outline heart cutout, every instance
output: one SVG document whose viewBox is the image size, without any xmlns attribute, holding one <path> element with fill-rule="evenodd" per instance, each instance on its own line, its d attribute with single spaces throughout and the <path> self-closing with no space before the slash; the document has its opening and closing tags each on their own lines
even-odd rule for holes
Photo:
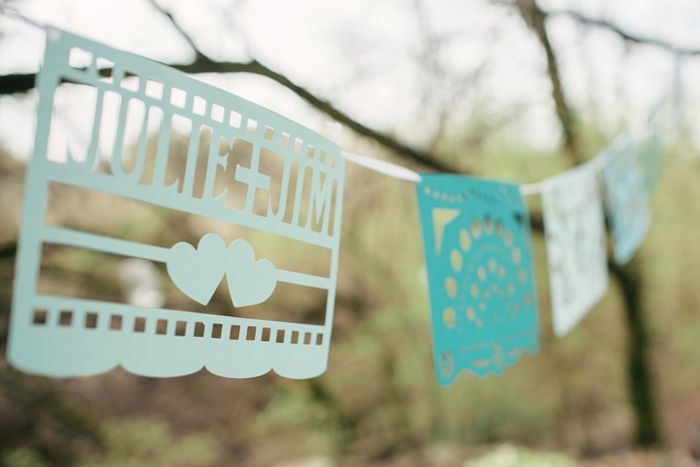
<svg viewBox="0 0 700 467">
<path fill-rule="evenodd" d="M 172 281 L 185 295 L 203 305 L 208 304 L 220 283 L 226 270 L 227 256 L 227 249 L 225 243 L 218 235 L 210 233 L 202 237 L 196 250 L 191 244 L 184 242 L 179 242 L 172 247 L 166 263 L 166 270 Z"/>
<path fill-rule="evenodd" d="M 277 270 L 271 261 L 264 259 L 256 261 L 253 248 L 247 241 L 239 239 L 234 241 L 228 248 L 228 266 L 226 270 L 227 283 L 234 307 L 242 307 L 259 304 L 267 300 L 275 289 L 277 282 Z"/>
</svg>

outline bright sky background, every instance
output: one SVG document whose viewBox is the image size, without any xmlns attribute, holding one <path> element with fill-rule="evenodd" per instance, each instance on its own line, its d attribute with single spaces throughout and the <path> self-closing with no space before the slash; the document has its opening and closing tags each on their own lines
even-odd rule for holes
<svg viewBox="0 0 700 467">
<path fill-rule="evenodd" d="M 519 110 L 518 117 L 503 125 L 502 137 L 522 140 L 546 151 L 558 144 L 559 130 L 551 102 L 543 55 L 538 43 L 510 8 L 490 5 L 486 0 L 426 0 L 421 4 L 425 23 L 434 34 L 450 38 L 436 60 L 437 65 L 456 75 L 468 75 L 486 62 L 481 80 L 458 95 L 450 82 L 431 81 L 414 0 L 356 0 L 343 2 L 323 0 L 203 0 L 199 1 L 161 0 L 207 54 L 220 59 L 245 60 L 251 55 L 317 93 L 362 122 L 398 136 L 419 146 L 427 142 L 443 104 L 452 103 L 450 129 L 457 135 L 474 115 L 496 121 Z M 614 34 L 594 29 L 584 30 L 568 19 L 556 19 L 549 24 L 569 95 L 577 109 L 585 109 L 612 134 L 626 123 L 639 121 L 661 96 L 672 91 L 674 57 L 655 47 L 626 47 Z M 29 17 L 165 63 L 186 62 L 193 57 L 188 46 L 165 19 L 144 0 L 22 0 L 11 3 Z M 572 8 L 592 16 L 606 18 L 637 34 L 663 38 L 680 45 L 700 48 L 700 2 L 693 0 L 587 0 L 575 1 L 541 1 L 545 8 Z M 254 101 L 323 133 L 328 120 L 285 89 L 262 77 L 238 75 L 197 77 Z M 0 73 L 38 70 L 42 60 L 44 34 L 15 21 L 0 17 Z M 32 95 L 0 98 L 0 143 L 23 158 L 31 152 L 36 95 Z M 692 85 L 700 78 L 700 58 L 684 61 L 684 113 L 690 123 L 697 115 L 700 91 Z M 341 142 L 349 149 L 368 149 L 347 130 Z M 63 104 L 68 115 L 76 106 L 67 98 Z"/>
</svg>

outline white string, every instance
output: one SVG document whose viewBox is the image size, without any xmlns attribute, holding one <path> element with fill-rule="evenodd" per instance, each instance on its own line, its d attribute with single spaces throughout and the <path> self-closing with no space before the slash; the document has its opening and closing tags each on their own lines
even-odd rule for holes
<svg viewBox="0 0 700 467">
<path fill-rule="evenodd" d="M 407 168 L 386 161 L 363 155 L 358 154 L 343 150 L 341 153 L 342 157 L 349 161 L 369 169 L 397 179 L 418 183 L 422 181 L 420 174 Z"/>
<path fill-rule="evenodd" d="M 416 183 L 420 183 L 423 180 L 420 174 L 402 166 L 368 156 L 358 154 L 343 150 L 340 154 L 347 160 L 369 169 L 397 179 L 403 180 Z M 547 184 L 549 179 L 545 179 L 539 182 L 520 185 L 520 191 L 523 196 L 529 196 L 541 194 Z M 601 170 L 607 163 L 606 158 L 598 156 L 584 164 L 590 165 L 591 169 L 596 171 Z"/>
<path fill-rule="evenodd" d="M 524 196 L 536 195 L 541 193 L 543 189 L 543 182 L 536 182 L 538 183 L 522 184 L 520 187 L 520 193 Z"/>
</svg>

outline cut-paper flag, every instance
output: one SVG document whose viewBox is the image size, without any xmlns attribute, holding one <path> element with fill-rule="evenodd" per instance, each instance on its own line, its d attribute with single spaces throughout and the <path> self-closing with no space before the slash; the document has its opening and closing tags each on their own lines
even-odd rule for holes
<svg viewBox="0 0 700 467">
<path fill-rule="evenodd" d="M 463 369 L 480 376 L 492 373 L 501 374 L 505 368 L 516 363 L 525 351 L 535 353 L 538 349 L 539 333 L 535 281 L 532 260 L 529 218 L 518 186 L 455 175 L 437 174 L 422 174 L 422 182 L 416 186 L 422 228 L 430 298 L 435 368 L 438 381 L 444 385 L 450 384 Z"/>
<path fill-rule="evenodd" d="M 581 166 L 549 179 L 543 184 L 542 203 L 546 237 L 553 326 L 556 335 L 561 336 L 570 331 L 602 297 L 607 289 L 608 277 L 605 227 L 601 186 L 594 168 L 590 163 Z"/>
<path fill-rule="evenodd" d="M 621 136 L 612 146 L 599 156 L 604 158 L 605 165 L 603 171 L 606 203 L 613 241 L 614 253 L 614 259 L 619 265 L 629 262 L 645 238 L 651 222 L 651 216 L 647 176 L 640 160 L 640 152 L 635 148 L 631 136 L 627 133 Z"/>
<path fill-rule="evenodd" d="M 643 170 L 645 186 L 650 195 L 658 183 L 660 178 L 663 166 L 663 158 L 664 154 L 662 140 L 658 130 L 658 124 L 654 121 L 650 121 L 644 135 L 640 138 L 636 145 L 639 152 L 640 164 Z"/>
<path fill-rule="evenodd" d="M 133 373 L 158 377 L 185 375 L 203 368 L 225 377 L 253 377 L 272 370 L 291 379 L 319 376 L 326 369 L 334 308 L 345 165 L 337 144 L 298 124 L 246 100 L 206 84 L 166 66 L 56 29 L 48 31 L 45 58 L 38 80 L 39 102 L 34 154 L 28 168 L 8 349 L 9 361 L 18 368 L 43 375 L 72 376 L 96 374 L 120 365 Z M 162 300 L 122 303 L 71 296 L 70 290 L 55 295 L 42 292 L 39 286 L 43 245 L 55 245 L 159 263 L 188 305 L 182 309 L 161 308 Z M 126 237 L 80 230 L 66 225 L 47 225 L 52 185 L 80 191 L 86 200 L 99 196 L 154 205 L 165 212 L 182 212 L 198 216 L 198 225 L 221 224 L 234 238 L 226 241 L 213 231 L 194 242 L 185 238 L 168 245 L 145 244 Z M 266 301 L 281 283 L 305 293 L 312 288 L 325 295 L 325 314 L 319 324 L 237 317 L 235 308 L 254 307 Z M 87 135 L 83 149 L 69 144 L 60 161 L 47 156 L 56 118 L 56 97 L 61 81 L 92 96 L 95 111 L 80 124 Z M 322 250 L 326 275 L 281 268 L 266 257 L 266 251 L 235 235 L 242 231 Z M 227 284 L 231 308 L 201 312 L 222 282 Z"/>
</svg>

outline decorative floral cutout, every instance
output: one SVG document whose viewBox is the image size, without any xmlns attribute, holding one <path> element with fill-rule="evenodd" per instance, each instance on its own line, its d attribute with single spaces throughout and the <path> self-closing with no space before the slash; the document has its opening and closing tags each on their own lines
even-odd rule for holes
<svg viewBox="0 0 700 467">
<path fill-rule="evenodd" d="M 554 330 L 558 336 L 562 336 L 575 326 L 605 293 L 608 281 L 606 237 L 600 184 L 593 165 L 587 164 L 545 181 L 542 196 L 542 203 L 545 226 Z"/>
<path fill-rule="evenodd" d="M 443 385 L 450 384 L 463 368 L 481 376 L 491 373 L 501 374 L 506 367 L 516 363 L 524 351 L 537 352 L 539 335 L 534 275 L 530 239 L 529 219 L 518 186 L 453 175 L 423 174 L 417 191 L 427 267 L 432 320 L 434 356 L 437 379 Z"/>
</svg>

